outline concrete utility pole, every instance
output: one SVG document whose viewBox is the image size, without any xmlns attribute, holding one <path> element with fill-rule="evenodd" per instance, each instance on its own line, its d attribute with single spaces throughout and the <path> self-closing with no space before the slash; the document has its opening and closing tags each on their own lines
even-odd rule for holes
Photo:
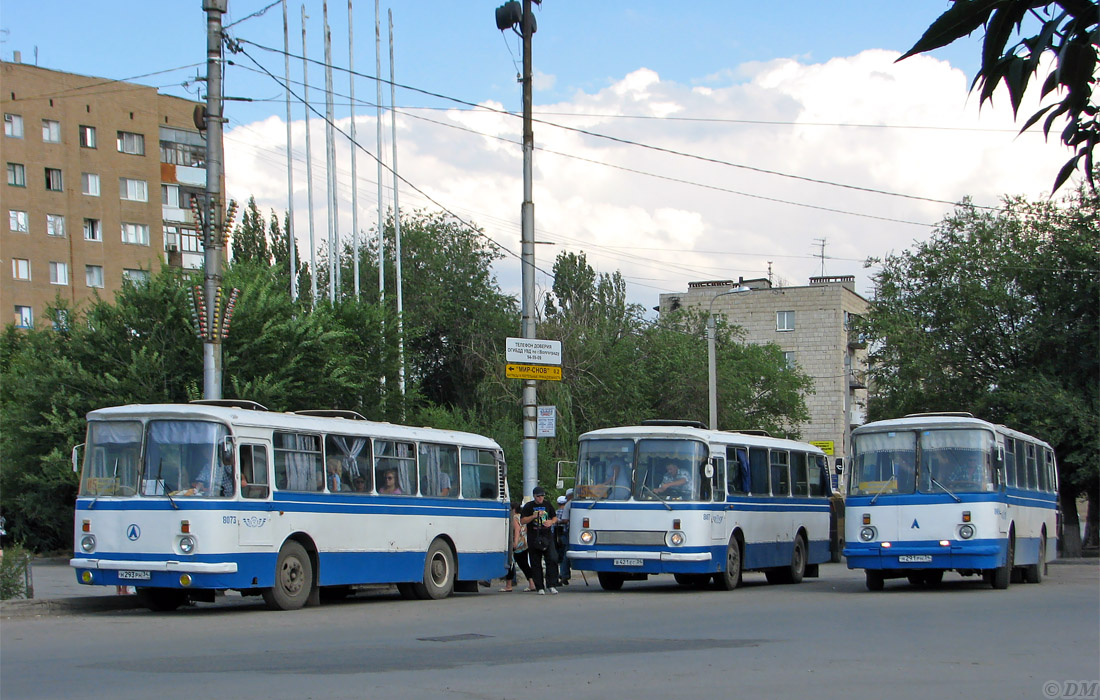
<svg viewBox="0 0 1100 700">
<path fill-rule="evenodd" d="M 204 399 L 222 399 L 222 360 L 218 302 L 222 276 L 223 249 L 225 245 L 224 216 L 221 187 L 223 167 L 222 66 L 222 19 L 227 9 L 227 0 L 203 0 L 203 9 L 207 15 L 208 30 L 207 39 L 207 102 L 205 119 L 206 131 L 206 202 L 202 212 L 204 251 L 204 282 L 206 326 L 207 331 L 203 341 L 204 371 Z"/>
<path fill-rule="evenodd" d="M 286 232 L 288 247 L 291 283 L 291 295 L 292 301 L 296 301 L 298 297 L 297 254 L 294 232 L 294 205 L 292 130 L 292 118 L 290 96 L 290 61 L 289 30 L 287 0 L 282 0 L 284 44 L 284 65 L 286 90 L 285 94 L 287 125 L 287 166 L 288 188 L 288 215 Z"/>
<path fill-rule="evenodd" d="M 535 30 L 535 23 L 531 10 L 532 0 L 523 0 L 522 26 L 523 54 L 522 100 L 523 112 L 523 201 L 521 207 L 521 263 L 523 338 L 536 339 L 535 310 L 535 266 L 534 243 L 532 91 L 532 37 Z M 522 451 L 523 465 L 523 494 L 525 498 L 531 498 L 531 492 L 538 481 L 537 407 L 536 382 L 531 379 L 525 379 L 523 389 L 523 424 L 524 434 Z"/>
</svg>

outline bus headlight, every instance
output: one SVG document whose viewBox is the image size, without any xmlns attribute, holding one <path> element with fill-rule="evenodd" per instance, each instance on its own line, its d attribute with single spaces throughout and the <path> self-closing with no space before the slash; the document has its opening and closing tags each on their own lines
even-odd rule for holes
<svg viewBox="0 0 1100 700">
<path fill-rule="evenodd" d="M 964 524 L 959 527 L 958 533 L 961 539 L 967 540 L 973 538 L 975 534 L 975 529 L 973 525 L 969 524 Z"/>
<path fill-rule="evenodd" d="M 678 547 L 683 545 L 687 539 L 685 535 L 682 531 L 673 531 L 668 534 L 667 541 L 670 546 Z"/>
<path fill-rule="evenodd" d="M 859 533 L 860 541 L 868 542 L 873 541 L 876 537 L 877 533 L 874 527 L 862 527 Z"/>
<path fill-rule="evenodd" d="M 580 533 L 579 538 L 580 543 L 587 545 L 593 544 L 595 540 L 595 533 L 590 530 L 585 530 Z"/>
<path fill-rule="evenodd" d="M 92 535 L 83 535 L 80 541 L 81 550 L 86 553 L 90 553 L 94 552 L 96 544 L 95 537 Z"/>
<path fill-rule="evenodd" d="M 184 554 L 190 554 L 194 551 L 196 544 L 194 537 L 187 535 L 180 538 L 179 543 L 179 549 Z"/>
</svg>

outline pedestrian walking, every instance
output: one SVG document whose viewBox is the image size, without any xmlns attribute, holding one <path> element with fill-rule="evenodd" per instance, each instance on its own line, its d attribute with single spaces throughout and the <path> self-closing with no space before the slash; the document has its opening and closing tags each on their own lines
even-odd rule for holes
<svg viewBox="0 0 1100 700">
<path fill-rule="evenodd" d="M 521 511 L 521 523 L 526 525 L 530 568 L 539 595 L 545 595 L 547 590 L 552 594 L 557 594 L 558 576 L 558 563 L 554 541 L 553 526 L 557 521 L 555 507 L 546 500 L 544 488 L 537 486 L 532 491 L 533 499 L 524 505 Z M 545 561 L 545 580 L 542 568 Z"/>
</svg>

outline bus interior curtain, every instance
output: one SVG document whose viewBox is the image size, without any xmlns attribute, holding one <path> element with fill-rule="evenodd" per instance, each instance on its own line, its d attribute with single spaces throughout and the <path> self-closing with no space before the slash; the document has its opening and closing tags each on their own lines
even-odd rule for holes
<svg viewBox="0 0 1100 700">
<path fill-rule="evenodd" d="M 336 445 L 343 455 L 342 461 L 345 471 L 349 474 L 352 479 L 361 476 L 361 472 L 358 460 L 358 457 L 368 442 L 367 438 L 350 438 L 342 436 L 334 435 L 331 437 Z"/>
</svg>

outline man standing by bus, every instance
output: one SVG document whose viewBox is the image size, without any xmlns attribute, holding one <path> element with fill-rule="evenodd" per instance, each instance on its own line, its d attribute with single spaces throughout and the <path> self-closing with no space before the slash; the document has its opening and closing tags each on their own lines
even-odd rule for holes
<svg viewBox="0 0 1100 700">
<path fill-rule="evenodd" d="M 553 526 L 557 521 L 555 509 L 545 498 L 545 490 L 540 486 L 536 486 L 532 492 L 533 499 L 525 504 L 521 511 L 521 523 L 527 526 L 529 559 L 536 588 L 539 595 L 545 595 L 543 564 L 545 559 L 545 580 L 551 594 L 557 594 L 558 574 L 558 562 L 554 543 Z"/>
</svg>

